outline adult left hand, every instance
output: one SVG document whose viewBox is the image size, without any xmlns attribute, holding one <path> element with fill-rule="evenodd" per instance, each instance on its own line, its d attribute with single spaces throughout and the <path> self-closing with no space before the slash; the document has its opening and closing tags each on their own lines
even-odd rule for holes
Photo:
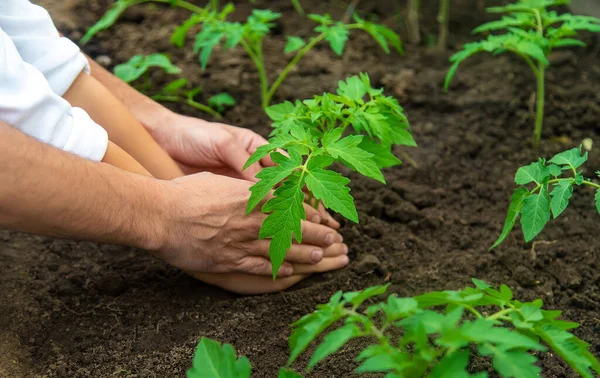
<svg viewBox="0 0 600 378">
<path fill-rule="evenodd" d="M 244 170 L 243 167 L 250 156 L 260 146 L 268 143 L 266 139 L 251 130 L 219 123 L 208 122 L 197 118 L 184 116 L 171 112 L 168 117 L 164 117 L 161 125 L 152 129 L 151 133 L 153 137 L 170 156 L 179 164 L 186 174 L 196 173 L 206 171 L 235 178 L 257 182 L 256 175 L 263 167 L 274 166 L 273 162 L 268 156 Z M 316 223 L 323 223 L 335 229 L 339 229 L 340 225 L 321 205 L 319 209 L 320 219 L 308 219 Z"/>
</svg>

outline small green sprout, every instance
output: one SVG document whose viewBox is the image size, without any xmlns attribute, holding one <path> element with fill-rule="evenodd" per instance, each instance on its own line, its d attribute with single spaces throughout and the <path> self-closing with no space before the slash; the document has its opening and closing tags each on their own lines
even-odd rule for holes
<svg viewBox="0 0 600 378">
<path fill-rule="evenodd" d="M 539 234 L 550 220 L 561 215 L 568 205 L 576 186 L 589 186 L 596 190 L 595 199 L 596 209 L 600 214 L 600 186 L 589 179 L 583 177 L 581 168 L 588 159 L 587 151 L 582 155 L 581 146 L 558 154 L 548 161 L 541 159 L 517 170 L 515 177 L 515 183 L 522 186 L 515 190 L 512 196 L 504 226 L 500 236 L 490 249 L 494 248 L 501 244 L 513 228 L 519 216 L 525 241 L 530 242 Z M 564 172 L 572 174 L 568 177 L 563 176 Z M 527 188 L 528 184 L 532 189 Z M 600 176 L 600 172 L 596 173 Z"/>
<path fill-rule="evenodd" d="M 292 325 L 293 330 L 289 342 L 291 354 L 287 366 L 280 370 L 278 378 L 302 378 L 289 367 L 323 334 L 306 367 L 307 374 L 319 363 L 338 351 L 353 339 L 362 339 L 367 342 L 355 345 L 365 346 L 356 359 L 359 363 L 356 373 L 379 373 L 389 378 L 488 378 L 488 371 L 473 372 L 469 362 L 473 356 L 489 360 L 494 371 L 502 378 L 531 378 L 541 376 L 542 370 L 537 364 L 536 354 L 555 353 L 583 378 L 593 378 L 594 372 L 600 374 L 600 364 L 589 350 L 589 345 L 568 331 L 580 325 L 560 319 L 561 311 L 542 309 L 543 302 L 539 299 L 529 302 L 514 300 L 512 290 L 504 284 L 497 290 L 479 279 L 473 279 L 474 286 L 458 291 L 429 292 L 415 297 L 400 298 L 392 294 L 385 301 L 372 303 L 377 296 L 384 295 L 389 285 L 372 287 L 360 292 L 336 293 L 327 304 L 319 305 L 316 311 L 303 317 Z M 220 346 L 217 342 L 203 338 L 199 343 L 188 378 L 215 377 L 250 378 L 251 365 L 245 357 L 237 359 L 232 345 Z"/>
<path fill-rule="evenodd" d="M 164 86 L 158 93 L 150 94 L 151 86 L 149 71 L 151 67 L 157 67 L 162 69 L 169 74 L 177 74 L 182 73 L 180 69 L 171 63 L 170 59 L 164 54 L 155 53 L 146 56 L 142 55 L 135 55 L 128 62 L 115 66 L 114 71 L 115 75 L 126 82 L 131 83 L 137 81 L 141 78 L 145 81 L 135 88 L 150 96 L 153 100 L 164 102 L 176 102 L 183 103 L 205 112 L 216 118 L 222 118 L 221 114 L 227 107 L 236 105 L 235 99 L 226 93 L 221 93 L 213 96 L 208 99 L 209 106 L 197 102 L 194 98 L 202 91 L 202 87 L 197 87 L 190 90 L 184 89 L 188 84 L 188 80 L 184 78 L 180 78 L 173 81 Z"/>
<path fill-rule="evenodd" d="M 309 194 L 309 200 L 316 208 L 321 200 L 325 207 L 338 213 L 353 222 L 358 222 L 358 214 L 348 187 L 349 179 L 334 171 L 328 169 L 334 162 L 338 162 L 363 175 L 385 184 L 385 179 L 380 169 L 397 165 L 402 162 L 392 153 L 392 145 L 416 146 L 404 111 L 395 98 L 383 95 L 383 89 L 373 89 L 366 73 L 340 81 L 337 94 L 326 93 L 305 101 L 287 102 L 269 107 L 265 110 L 273 122 L 274 130 L 268 144 L 258 148 L 246 164 L 246 168 L 269 155 L 277 165 L 263 169 L 257 174 L 258 182 L 252 187 L 248 207 L 250 213 L 275 188 L 274 196 L 261 209 L 268 215 L 259 233 L 260 239 L 271 238 L 270 253 L 274 277 L 292 244 L 293 237 L 298 242 L 302 241 L 301 222 L 307 218 L 303 207 L 305 187 Z M 288 156 L 281 154 L 278 149 L 286 151 Z"/>
<path fill-rule="evenodd" d="M 559 15 L 557 12 L 548 10 L 549 7 L 568 4 L 571 0 L 520 0 L 516 3 L 500 7 L 489 8 L 488 11 L 494 13 L 509 13 L 501 19 L 484 24 L 475 29 L 474 33 L 490 32 L 503 30 L 504 34 L 495 35 L 491 34 L 483 41 L 465 44 L 462 50 L 452 56 L 449 60 L 453 63 L 446 77 L 444 88 L 447 90 L 454 75 L 461 63 L 468 58 L 480 52 L 487 52 L 497 55 L 507 52 L 511 52 L 521 57 L 528 65 L 534 74 L 537 84 L 537 96 L 536 115 L 533 145 L 538 146 L 541 137 L 544 113 L 545 91 L 545 72 L 550 64 L 548 57 L 555 48 L 575 46 L 586 46 L 583 42 L 575 38 L 578 31 L 600 32 L 600 19 L 592 17 L 572 15 L 568 13 Z"/>
</svg>

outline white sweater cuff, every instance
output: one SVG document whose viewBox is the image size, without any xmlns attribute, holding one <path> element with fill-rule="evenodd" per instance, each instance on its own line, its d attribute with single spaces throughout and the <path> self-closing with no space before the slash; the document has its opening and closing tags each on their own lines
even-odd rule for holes
<svg viewBox="0 0 600 378">
<path fill-rule="evenodd" d="M 105 129 L 95 123 L 83 109 L 74 107 L 72 110 L 72 126 L 71 133 L 62 149 L 92 161 L 100 161 L 104 158 L 108 145 L 108 135 Z"/>
</svg>

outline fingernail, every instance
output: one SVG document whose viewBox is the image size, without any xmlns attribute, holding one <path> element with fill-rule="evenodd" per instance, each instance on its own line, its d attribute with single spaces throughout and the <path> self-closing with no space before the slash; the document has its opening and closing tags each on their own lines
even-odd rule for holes
<svg viewBox="0 0 600 378">
<path fill-rule="evenodd" d="M 349 260 L 348 256 L 345 255 L 340 258 L 341 263 L 345 266 L 349 263 Z"/>
<path fill-rule="evenodd" d="M 344 241 L 344 237 L 340 234 L 340 242 L 343 242 Z"/>
<path fill-rule="evenodd" d="M 316 263 L 321 261 L 323 257 L 323 252 L 320 250 L 314 250 L 311 255 L 312 261 Z"/>
<path fill-rule="evenodd" d="M 330 234 L 326 235 L 325 239 L 325 243 L 326 245 L 330 245 L 333 244 L 334 240 L 334 236 L 333 234 Z"/>
<path fill-rule="evenodd" d="M 284 270 L 284 274 L 288 276 L 291 276 L 293 272 L 293 268 L 288 266 Z"/>
<path fill-rule="evenodd" d="M 344 243 L 343 248 L 344 253 L 346 256 L 349 252 L 349 249 L 347 245 L 345 244 Z"/>
<path fill-rule="evenodd" d="M 316 215 L 312 217 L 312 222 L 318 224 L 320 224 L 322 220 L 320 216 L 318 215 Z"/>
</svg>

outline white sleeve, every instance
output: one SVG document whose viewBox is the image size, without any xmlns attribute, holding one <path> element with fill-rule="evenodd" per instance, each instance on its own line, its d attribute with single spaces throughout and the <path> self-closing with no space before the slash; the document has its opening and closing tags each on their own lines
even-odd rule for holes
<svg viewBox="0 0 600 378">
<path fill-rule="evenodd" d="M 47 11 L 43 8 L 33 4 L 28 0 L 0 0 L 0 26 L 13 41 L 22 59 L 36 68 L 43 74 L 54 92 L 60 96 L 65 93 L 79 74 L 83 71 L 89 73 L 90 68 L 87 59 L 80 51 L 79 47 L 68 39 L 60 36 Z"/>
<path fill-rule="evenodd" d="M 79 108 L 74 108 L 65 100 L 53 92 L 42 74 L 34 67 L 23 61 L 10 38 L 0 29 L 0 119 L 39 140 L 90 160 L 99 161 L 104 157 L 108 143 L 108 136 L 106 131 L 92 120 L 85 111 Z"/>
</svg>

